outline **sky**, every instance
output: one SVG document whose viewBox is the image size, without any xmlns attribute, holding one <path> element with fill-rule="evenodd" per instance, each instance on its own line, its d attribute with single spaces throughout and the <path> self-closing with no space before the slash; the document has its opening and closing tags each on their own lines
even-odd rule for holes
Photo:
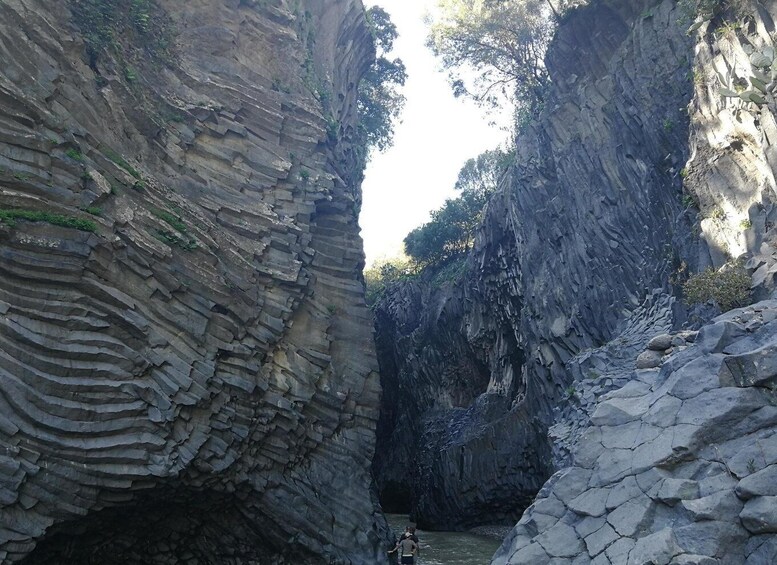
<svg viewBox="0 0 777 565">
<path fill-rule="evenodd" d="M 435 0 L 365 0 L 367 7 L 378 4 L 389 13 L 400 34 L 389 57 L 400 57 L 406 65 L 408 76 L 403 92 L 407 99 L 400 123 L 396 127 L 393 147 L 383 153 L 375 153 L 367 166 L 363 186 L 363 203 L 360 222 L 368 267 L 377 260 L 395 257 L 401 253 L 403 239 L 412 230 L 429 220 L 430 211 L 440 207 L 447 198 L 456 196 L 454 186 L 459 170 L 467 160 L 501 144 L 507 139 L 507 133 L 494 126 L 489 126 L 489 118 L 472 102 L 454 98 L 444 72 L 440 71 L 439 62 L 424 45 L 426 31 L 422 16 Z"/>
</svg>

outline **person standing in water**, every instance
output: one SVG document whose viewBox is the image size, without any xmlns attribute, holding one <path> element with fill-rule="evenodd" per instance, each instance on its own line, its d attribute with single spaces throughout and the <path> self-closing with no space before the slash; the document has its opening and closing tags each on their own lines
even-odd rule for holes
<svg viewBox="0 0 777 565">
<path fill-rule="evenodd" d="M 405 536 L 403 535 L 398 544 L 398 550 L 400 557 L 400 565 L 414 565 L 418 549 L 418 544 L 414 541 L 410 535 Z"/>
<path fill-rule="evenodd" d="M 399 563 L 402 565 L 414 565 L 419 552 L 419 543 L 418 538 L 415 534 L 415 528 L 408 525 L 397 543 L 394 549 L 388 552 L 391 553 L 398 552 L 400 559 Z"/>
</svg>

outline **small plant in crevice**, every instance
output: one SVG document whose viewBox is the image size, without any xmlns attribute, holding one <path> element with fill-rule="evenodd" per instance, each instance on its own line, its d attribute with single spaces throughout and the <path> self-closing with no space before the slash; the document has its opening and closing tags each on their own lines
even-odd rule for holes
<svg viewBox="0 0 777 565">
<path fill-rule="evenodd" d="M 124 170 L 137 180 L 142 181 L 142 177 L 140 173 L 133 167 L 120 155 L 111 149 L 107 149 L 102 153 L 110 160 L 115 164 Z"/>
<path fill-rule="evenodd" d="M 166 243 L 180 248 L 186 251 L 193 251 L 199 248 L 197 241 L 189 237 L 184 237 L 168 230 L 157 230 L 157 238 Z"/>
<path fill-rule="evenodd" d="M 134 82 L 138 80 L 138 75 L 136 70 L 132 66 L 128 66 L 124 68 L 124 73 L 125 79 L 129 82 Z"/>
<path fill-rule="evenodd" d="M 92 206 L 91 206 L 84 209 L 85 212 L 91 215 L 98 216 L 98 217 L 102 215 L 102 210 L 100 207 Z"/>
<path fill-rule="evenodd" d="M 80 162 L 84 162 L 84 157 L 82 153 L 77 149 L 73 148 L 70 148 L 65 151 L 66 156 L 75 161 Z"/>
<path fill-rule="evenodd" d="M 23 181 L 27 181 L 31 179 L 32 175 L 27 173 L 21 172 L 15 172 L 14 174 L 13 172 L 13 176 L 16 180 Z"/>
<path fill-rule="evenodd" d="M 154 210 L 155 215 L 161 219 L 176 230 L 182 233 L 186 233 L 187 227 L 180 216 L 177 216 L 169 212 L 162 210 Z"/>
<path fill-rule="evenodd" d="M 337 119 L 330 115 L 327 118 L 327 129 L 326 127 L 327 134 L 327 138 L 331 141 L 336 142 L 339 138 L 340 124 Z"/>
<path fill-rule="evenodd" d="M 756 468 L 755 461 L 752 457 L 747 462 L 747 469 L 750 474 L 752 474 L 756 472 Z"/>
<path fill-rule="evenodd" d="M 4 223 L 10 227 L 15 227 L 18 220 L 47 223 L 58 226 L 76 229 L 82 231 L 93 232 L 97 232 L 97 226 L 93 221 L 82 219 L 72 216 L 68 216 L 42 211 L 22 209 L 0 209 L 0 223 Z"/>
<path fill-rule="evenodd" d="M 746 230 L 752 228 L 752 221 L 749 219 L 745 219 L 741 221 L 739 225 L 741 230 Z"/>
<path fill-rule="evenodd" d="M 195 238 L 189 235 L 187 226 L 181 217 L 164 210 L 153 209 L 152 213 L 171 227 L 174 231 L 163 229 L 157 230 L 157 235 L 158 239 L 187 251 L 192 251 L 198 248 L 199 245 Z"/>
</svg>

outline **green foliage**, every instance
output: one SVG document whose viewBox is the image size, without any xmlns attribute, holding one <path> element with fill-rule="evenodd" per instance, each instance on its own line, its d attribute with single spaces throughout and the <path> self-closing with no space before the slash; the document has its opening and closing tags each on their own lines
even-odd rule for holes
<svg viewBox="0 0 777 565">
<path fill-rule="evenodd" d="M 400 114 L 406 99 L 400 92 L 400 87 L 404 85 L 407 77 L 405 66 L 399 58 L 388 59 L 386 55 L 392 50 L 394 41 L 398 35 L 396 29 L 386 11 L 376 5 L 367 11 L 367 18 L 373 34 L 377 52 L 377 58 L 359 83 L 358 98 L 358 121 L 356 135 L 358 144 L 365 148 L 364 161 L 368 158 L 370 151 L 374 150 L 383 151 L 391 146 L 394 133 L 394 125 Z"/>
<path fill-rule="evenodd" d="M 142 181 L 142 177 L 140 173 L 129 164 L 125 159 L 112 150 L 108 149 L 103 152 L 107 158 L 130 174 L 131 176 L 140 181 Z"/>
<path fill-rule="evenodd" d="M 487 150 L 475 158 L 467 160 L 459 172 L 455 188 L 463 193 L 472 192 L 485 198 L 496 191 L 502 175 L 512 161 L 514 155 L 512 151 L 505 151 L 498 148 L 493 150 Z"/>
<path fill-rule="evenodd" d="M 83 231 L 96 232 L 97 226 L 93 221 L 82 219 L 75 217 L 41 211 L 18 209 L 0 209 L 0 221 L 11 227 L 15 226 L 17 220 L 24 220 L 34 222 L 43 222 L 64 227 L 77 229 Z"/>
<path fill-rule="evenodd" d="M 337 141 L 339 137 L 340 125 L 339 121 L 331 116 L 327 116 L 327 136 L 330 141 Z"/>
<path fill-rule="evenodd" d="M 724 0 L 679 0 L 678 5 L 680 11 L 681 17 L 680 23 L 684 25 L 688 25 L 695 21 L 700 22 L 706 21 L 711 19 L 721 11 L 724 5 Z"/>
<path fill-rule="evenodd" d="M 170 212 L 163 210 L 154 209 L 152 212 L 176 231 L 175 232 L 163 229 L 157 231 L 157 237 L 162 241 L 188 251 L 196 250 L 199 246 L 196 240 L 188 234 L 188 229 L 182 218 Z"/>
<path fill-rule="evenodd" d="M 474 239 L 475 231 L 479 223 L 485 199 L 473 193 L 466 193 L 455 199 L 447 199 L 441 208 L 432 212 L 430 221 L 410 232 L 404 240 L 405 252 L 421 265 L 439 264 L 451 258 L 465 253 L 469 250 Z"/>
<path fill-rule="evenodd" d="M 102 212 L 101 208 L 93 206 L 91 206 L 86 208 L 85 207 L 84 211 L 91 215 L 97 216 L 101 216 Z"/>
<path fill-rule="evenodd" d="M 467 262 L 465 257 L 457 257 L 441 266 L 431 279 L 431 285 L 434 287 L 442 286 L 443 284 L 456 282 L 462 279 L 467 270 Z"/>
<path fill-rule="evenodd" d="M 78 150 L 74 148 L 70 148 L 64 153 L 71 159 L 79 162 L 83 162 L 84 158 L 82 153 Z"/>
<path fill-rule="evenodd" d="M 702 304 L 713 300 L 723 312 L 749 304 L 751 300 L 750 290 L 751 284 L 751 279 L 745 268 L 738 262 L 726 265 L 717 271 L 710 268 L 702 272 L 691 276 L 683 286 L 685 297 L 688 304 Z"/>
<path fill-rule="evenodd" d="M 132 82 L 137 81 L 138 77 L 137 73 L 133 67 L 127 66 L 124 70 L 124 74 L 125 78 L 128 82 Z"/>
<path fill-rule="evenodd" d="M 506 101 L 515 105 L 520 111 L 519 122 L 526 116 L 535 116 L 543 105 L 549 78 L 543 59 L 554 30 L 558 13 L 551 3 L 540 0 L 517 0 L 509 2 L 496 0 L 438 0 L 435 17 L 428 20 L 429 30 L 427 44 L 436 56 L 440 57 L 443 67 L 448 71 L 454 94 L 468 96 L 488 107 L 499 107 Z"/>
<path fill-rule="evenodd" d="M 169 20 L 153 0 L 68 0 L 75 20 L 83 35 L 91 65 L 95 66 L 98 60 L 108 52 L 123 58 L 132 51 L 142 52 L 142 56 L 157 60 L 170 60 L 173 31 Z"/>
<path fill-rule="evenodd" d="M 409 279 L 415 276 L 415 269 L 410 260 L 404 257 L 399 257 L 374 263 L 364 274 L 366 287 L 365 299 L 368 306 L 373 306 L 383 295 L 388 287 L 399 281 Z"/>
<path fill-rule="evenodd" d="M 476 158 L 468 160 L 460 171 L 455 187 L 462 192 L 456 199 L 448 199 L 442 207 L 432 213 L 430 221 L 409 233 L 404 240 L 406 254 L 421 265 L 438 265 L 468 251 L 474 240 L 475 233 L 482 217 L 482 211 L 489 197 L 496 189 L 500 179 L 511 158 L 511 153 L 497 149 L 485 152 Z"/>
<path fill-rule="evenodd" d="M 186 233 L 187 227 L 180 216 L 177 216 L 169 212 L 161 210 L 155 210 L 154 212 L 157 216 L 168 224 L 176 230 L 182 233 Z"/>
<path fill-rule="evenodd" d="M 193 251 L 198 249 L 199 245 L 195 239 L 184 237 L 176 233 L 166 230 L 158 230 L 157 234 L 157 238 L 166 243 L 180 248 L 186 251 Z"/>
<path fill-rule="evenodd" d="M 740 227 L 742 230 L 746 230 L 752 228 L 752 221 L 749 219 L 745 219 L 740 222 Z"/>
</svg>

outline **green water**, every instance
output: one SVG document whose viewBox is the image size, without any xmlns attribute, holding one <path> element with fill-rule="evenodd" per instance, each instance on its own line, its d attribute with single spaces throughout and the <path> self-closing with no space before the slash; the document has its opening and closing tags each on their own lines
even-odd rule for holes
<svg viewBox="0 0 777 565">
<path fill-rule="evenodd" d="M 503 528 L 497 528 L 493 536 L 478 535 L 466 532 L 428 532 L 417 529 L 421 550 L 419 565 L 489 565 L 492 556 L 501 543 L 501 537 L 496 537 L 506 533 Z M 386 514 L 387 520 L 398 537 L 408 523 L 407 516 Z"/>
</svg>

